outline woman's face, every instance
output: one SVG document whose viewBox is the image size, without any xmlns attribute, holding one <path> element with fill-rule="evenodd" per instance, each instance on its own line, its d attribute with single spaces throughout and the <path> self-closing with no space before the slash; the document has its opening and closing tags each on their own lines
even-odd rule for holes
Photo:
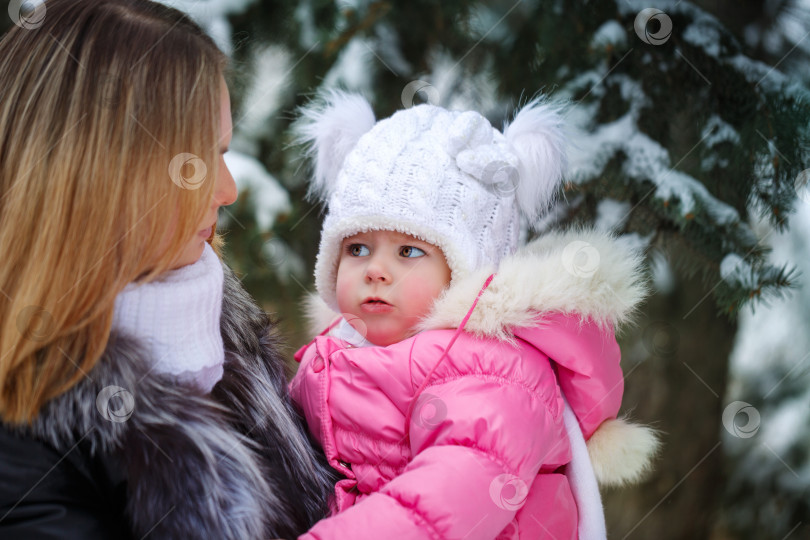
<svg viewBox="0 0 810 540">
<path fill-rule="evenodd" d="M 193 237 L 186 243 L 181 256 L 173 267 L 175 269 L 198 261 L 203 252 L 205 242 L 211 235 L 217 219 L 217 212 L 220 207 L 232 204 L 237 199 L 237 189 L 234 179 L 225 163 L 224 154 L 228 149 L 232 136 L 232 123 L 229 92 L 223 78 L 221 85 L 219 156 L 217 181 L 209 209 L 204 218 L 200 221 L 199 226 Z"/>
</svg>

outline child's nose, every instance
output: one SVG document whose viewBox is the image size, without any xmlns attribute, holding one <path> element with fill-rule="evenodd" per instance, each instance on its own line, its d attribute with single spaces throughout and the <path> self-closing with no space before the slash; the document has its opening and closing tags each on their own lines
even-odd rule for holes
<svg viewBox="0 0 810 540">
<path fill-rule="evenodd" d="M 391 276 L 385 265 L 375 258 L 372 258 L 367 266 L 366 273 L 366 280 L 370 282 L 391 283 Z"/>
</svg>

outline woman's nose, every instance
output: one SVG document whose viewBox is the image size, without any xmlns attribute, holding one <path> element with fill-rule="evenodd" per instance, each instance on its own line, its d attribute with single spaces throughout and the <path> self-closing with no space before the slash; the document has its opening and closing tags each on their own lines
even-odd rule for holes
<svg viewBox="0 0 810 540">
<path fill-rule="evenodd" d="M 220 157 L 220 164 L 213 200 L 214 204 L 218 207 L 223 206 L 227 206 L 235 202 L 238 196 L 238 192 L 235 181 L 225 162 L 223 157 Z"/>
</svg>

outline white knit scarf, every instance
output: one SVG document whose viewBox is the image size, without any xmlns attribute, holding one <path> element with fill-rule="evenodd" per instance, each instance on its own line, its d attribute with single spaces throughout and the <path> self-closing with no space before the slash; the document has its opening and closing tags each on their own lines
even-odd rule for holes
<svg viewBox="0 0 810 540">
<path fill-rule="evenodd" d="M 151 361 L 153 371 L 170 375 L 185 383 L 193 384 L 208 393 L 223 375 L 224 349 L 220 328 L 224 275 L 220 261 L 209 244 L 205 243 L 203 254 L 197 262 L 165 273 L 153 282 L 139 285 L 130 284 L 116 297 L 113 324 L 114 330 L 136 339 L 145 347 Z"/>
</svg>

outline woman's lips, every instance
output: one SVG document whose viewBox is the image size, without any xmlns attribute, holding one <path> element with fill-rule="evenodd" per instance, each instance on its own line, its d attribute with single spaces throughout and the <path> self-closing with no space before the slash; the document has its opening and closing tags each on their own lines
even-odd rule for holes
<svg viewBox="0 0 810 540">
<path fill-rule="evenodd" d="M 366 312 L 376 314 L 387 313 L 393 310 L 393 306 L 380 299 L 366 299 L 361 305 L 361 309 Z"/>
</svg>

